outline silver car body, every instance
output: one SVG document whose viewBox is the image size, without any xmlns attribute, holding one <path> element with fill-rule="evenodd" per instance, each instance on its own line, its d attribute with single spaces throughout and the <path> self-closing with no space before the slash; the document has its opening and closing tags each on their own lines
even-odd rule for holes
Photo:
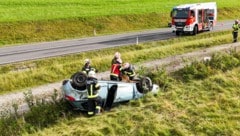
<svg viewBox="0 0 240 136">
<path fill-rule="evenodd" d="M 159 89 L 159 86 L 155 84 L 152 85 L 151 90 L 150 90 L 147 92 L 141 92 L 137 86 L 137 82 L 129 82 L 113 81 L 103 80 L 99 80 L 98 82 L 100 86 L 99 95 L 105 104 L 107 100 L 109 92 L 115 92 L 113 93 L 115 94 L 110 97 L 114 97 L 112 103 L 126 102 L 127 101 L 137 99 L 144 96 L 147 93 L 158 93 Z M 73 87 L 72 84 L 72 80 L 70 79 L 63 81 L 62 90 L 63 94 L 65 99 L 72 105 L 74 109 L 86 111 L 86 104 L 84 107 L 84 103 L 86 103 L 88 94 L 87 93 L 87 89 L 80 90 Z M 115 88 L 115 90 L 112 90 L 112 88 Z"/>
</svg>

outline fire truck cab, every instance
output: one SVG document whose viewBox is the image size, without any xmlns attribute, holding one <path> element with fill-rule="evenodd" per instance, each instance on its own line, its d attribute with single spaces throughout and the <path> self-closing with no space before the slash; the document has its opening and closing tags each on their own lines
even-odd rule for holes
<svg viewBox="0 0 240 136">
<path fill-rule="evenodd" d="M 173 7 L 172 12 L 171 10 L 172 27 L 173 31 L 177 34 L 175 35 L 180 35 L 180 33 L 191 33 L 189 34 L 195 35 L 200 31 L 204 31 L 206 30 L 211 31 L 216 24 L 217 18 L 217 7 L 216 2 L 206 2 L 208 3 L 204 3 L 186 4 L 180 5 Z"/>
</svg>

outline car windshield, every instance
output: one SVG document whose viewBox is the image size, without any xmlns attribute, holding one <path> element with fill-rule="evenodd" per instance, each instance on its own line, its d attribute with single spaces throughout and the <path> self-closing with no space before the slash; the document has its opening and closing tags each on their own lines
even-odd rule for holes
<svg viewBox="0 0 240 136">
<path fill-rule="evenodd" d="M 188 9 L 173 9 L 172 13 L 172 17 L 175 18 L 188 18 L 189 14 L 188 15 L 189 11 Z"/>
</svg>

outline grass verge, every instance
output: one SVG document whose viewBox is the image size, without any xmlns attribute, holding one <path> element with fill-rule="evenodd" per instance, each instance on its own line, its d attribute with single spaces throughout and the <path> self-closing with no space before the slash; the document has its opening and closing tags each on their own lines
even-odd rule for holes
<svg viewBox="0 0 240 136">
<path fill-rule="evenodd" d="M 172 74 L 172 76 L 168 75 L 160 69 L 153 71 L 146 70 L 146 75 L 150 76 L 156 83 L 162 81 L 161 90 L 157 95 L 148 94 L 144 97 L 138 100 L 131 101 L 124 105 L 119 105 L 110 112 L 106 112 L 101 115 L 90 118 L 86 118 L 83 114 L 74 114 L 68 111 L 63 103 L 42 104 L 32 107 L 30 112 L 23 117 L 14 118 L 17 116 L 9 118 L 1 119 L 0 124 L 1 134 L 20 135 L 87 135 L 131 135 L 135 136 L 142 135 L 224 135 L 236 135 L 240 133 L 239 122 L 240 117 L 238 114 L 240 111 L 239 91 L 240 69 L 240 57 L 238 53 L 234 52 L 230 54 L 217 54 L 217 56 L 213 56 L 211 61 L 206 62 L 194 62 L 193 65 L 189 65 L 177 72 Z M 200 70 L 204 67 L 208 67 L 210 75 L 200 78 L 196 77 L 186 81 L 178 78 L 178 74 L 185 70 L 185 75 L 196 75 L 188 68 L 191 67 L 196 71 Z M 231 59 L 238 61 L 237 65 L 224 65 L 227 67 L 218 67 L 223 64 L 227 64 L 231 63 Z M 218 58 L 227 58 L 220 62 Z M 195 67 L 197 63 L 202 67 Z M 210 71 L 216 71 L 213 73 Z"/>
<path fill-rule="evenodd" d="M 74 55 L 70 55 L 63 57 L 51 58 L 42 60 L 32 61 L 14 64 L 3 66 L 0 67 L 0 94 L 7 93 L 31 87 L 38 86 L 43 84 L 56 82 L 66 78 L 69 78 L 71 74 L 81 69 L 83 65 L 83 60 L 87 58 L 91 59 L 94 66 L 101 72 L 109 70 L 112 57 L 115 51 L 122 52 L 123 60 L 135 64 L 150 60 L 159 59 L 173 55 L 179 54 L 196 50 L 204 48 L 218 45 L 231 42 L 231 32 L 225 31 L 226 32 L 210 33 L 204 33 L 199 35 L 195 37 L 186 37 L 167 40 L 166 41 L 154 42 L 143 44 L 120 47 L 100 50 L 88 52 L 83 53 Z"/>
</svg>

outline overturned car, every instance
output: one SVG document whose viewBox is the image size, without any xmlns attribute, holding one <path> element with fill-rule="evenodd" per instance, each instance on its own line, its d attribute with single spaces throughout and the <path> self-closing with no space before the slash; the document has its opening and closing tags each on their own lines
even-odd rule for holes
<svg viewBox="0 0 240 136">
<path fill-rule="evenodd" d="M 111 108 L 113 104 L 124 102 L 128 102 L 130 100 L 137 99 L 143 96 L 147 93 L 151 92 L 152 93 L 157 93 L 159 90 L 159 86 L 155 84 L 152 84 L 151 78 L 147 77 L 140 77 L 136 79 L 135 78 L 132 82 L 116 81 L 102 80 L 98 80 L 98 82 L 101 87 L 99 91 L 99 96 L 101 97 L 102 101 L 102 105 L 103 109 L 109 109 Z M 74 110 L 87 111 L 88 107 L 87 100 L 87 96 L 88 96 L 86 87 L 87 81 L 87 76 L 85 73 L 81 72 L 77 72 L 71 76 L 71 78 L 62 82 L 62 89 L 63 95 L 65 100 L 70 103 Z"/>
</svg>

